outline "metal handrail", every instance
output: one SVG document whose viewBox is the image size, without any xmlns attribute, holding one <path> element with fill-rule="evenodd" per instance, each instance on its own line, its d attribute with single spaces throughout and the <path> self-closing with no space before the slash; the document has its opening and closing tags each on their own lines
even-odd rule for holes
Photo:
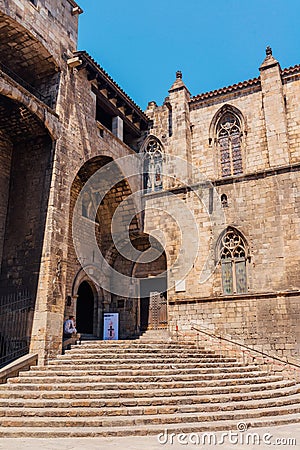
<svg viewBox="0 0 300 450">
<path fill-rule="evenodd" d="M 213 338 L 225 341 L 238 346 L 246 349 L 252 352 L 255 352 L 268 358 L 270 358 L 280 362 L 286 365 L 290 365 L 300 369 L 300 365 L 287 361 L 285 361 L 279 358 L 280 357 L 273 356 L 259 350 L 249 347 L 248 346 L 232 340 L 221 336 L 218 336 L 212 333 L 209 333 L 200 329 L 199 329 L 192 325 L 191 329 L 204 334 Z"/>
<path fill-rule="evenodd" d="M 1 62 L 0 63 L 0 69 L 24 88 L 44 103 L 50 106 L 51 101 L 49 97 L 46 97 L 34 87 L 29 83 L 22 78 L 12 70 L 5 65 Z"/>
</svg>

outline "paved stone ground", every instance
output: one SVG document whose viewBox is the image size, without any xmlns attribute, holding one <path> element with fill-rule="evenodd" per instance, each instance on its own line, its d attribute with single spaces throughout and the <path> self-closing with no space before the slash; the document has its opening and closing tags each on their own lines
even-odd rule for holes
<svg viewBox="0 0 300 450">
<path fill-rule="evenodd" d="M 182 437 L 184 443 L 178 442 L 178 437 L 175 437 L 173 444 L 169 444 L 172 438 L 169 435 L 167 444 L 159 443 L 157 436 L 145 437 L 111 438 L 61 438 L 57 439 L 19 438 L 0 439 L 0 450 L 78 450 L 110 450 L 114 449 L 135 450 L 160 450 L 164 449 L 168 450 L 193 449 L 199 448 L 206 450 L 218 449 L 235 450 L 256 450 L 261 449 L 266 450 L 271 448 L 275 450 L 280 448 L 300 450 L 300 424 L 265 428 L 252 429 L 236 434 L 231 437 L 238 436 L 239 441 L 230 443 L 229 438 L 224 436 L 224 443 L 222 443 L 222 437 L 220 432 L 216 433 L 217 442 L 204 445 L 201 441 L 197 443 L 195 434 Z M 244 438 L 251 433 L 257 433 L 262 440 L 265 435 L 266 443 L 248 444 L 241 442 L 241 434 Z M 294 443 L 288 443 L 288 439 L 294 439 Z M 166 437 L 160 437 L 163 443 Z M 201 440 L 203 436 L 199 432 L 199 437 Z M 194 443 L 189 442 L 190 438 Z M 280 442 L 275 441 L 280 438 Z"/>
</svg>

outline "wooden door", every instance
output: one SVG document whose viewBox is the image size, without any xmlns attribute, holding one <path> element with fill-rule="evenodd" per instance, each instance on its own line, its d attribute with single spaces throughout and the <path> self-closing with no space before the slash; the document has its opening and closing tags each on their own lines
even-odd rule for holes
<svg viewBox="0 0 300 450">
<path fill-rule="evenodd" d="M 167 299 L 163 295 L 158 292 L 150 292 L 149 309 L 149 314 L 148 329 L 162 329 L 167 328 Z"/>
</svg>

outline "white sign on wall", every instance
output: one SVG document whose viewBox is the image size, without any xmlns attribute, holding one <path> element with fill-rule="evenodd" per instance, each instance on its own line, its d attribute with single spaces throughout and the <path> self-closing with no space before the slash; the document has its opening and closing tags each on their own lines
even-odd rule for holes
<svg viewBox="0 0 300 450">
<path fill-rule="evenodd" d="M 119 314 L 117 313 L 104 313 L 104 319 L 103 336 L 103 340 L 118 340 L 118 335 L 119 329 L 118 331 L 119 319 Z"/>
<path fill-rule="evenodd" d="M 179 280 L 181 281 L 176 281 L 175 284 L 175 292 L 185 292 L 186 290 L 186 284 L 185 280 Z"/>
</svg>

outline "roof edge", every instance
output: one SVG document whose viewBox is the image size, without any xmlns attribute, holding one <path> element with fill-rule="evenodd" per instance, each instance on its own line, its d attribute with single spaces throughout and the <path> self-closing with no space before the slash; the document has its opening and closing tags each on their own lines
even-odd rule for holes
<svg viewBox="0 0 300 450">
<path fill-rule="evenodd" d="M 67 0 L 71 5 L 72 6 L 75 8 L 76 8 L 80 9 L 78 11 L 79 14 L 83 13 L 83 9 L 78 5 L 78 3 L 73 0 Z"/>
<path fill-rule="evenodd" d="M 142 110 L 131 98 L 114 80 L 92 57 L 93 56 L 89 55 L 86 51 L 76 51 L 75 50 L 74 55 L 84 59 L 94 66 L 97 71 L 108 80 L 119 93 L 122 96 L 132 105 L 133 109 L 136 109 L 137 111 L 143 118 L 146 122 L 149 122 L 149 118 L 147 116 Z"/>
<path fill-rule="evenodd" d="M 214 90 L 199 94 L 190 98 L 190 103 L 194 103 L 224 94 L 250 87 L 256 86 L 260 86 L 260 77 L 256 77 L 248 80 Z M 299 73 L 300 75 L 300 64 L 298 64 L 281 70 L 281 76 L 284 78 Z"/>
<path fill-rule="evenodd" d="M 192 103 L 203 100 L 213 97 L 242 89 L 249 87 L 255 86 L 259 86 L 260 84 L 260 77 L 256 77 L 258 78 L 253 78 L 248 80 L 224 87 L 211 91 L 210 91 L 191 97 L 190 102 Z"/>
</svg>

